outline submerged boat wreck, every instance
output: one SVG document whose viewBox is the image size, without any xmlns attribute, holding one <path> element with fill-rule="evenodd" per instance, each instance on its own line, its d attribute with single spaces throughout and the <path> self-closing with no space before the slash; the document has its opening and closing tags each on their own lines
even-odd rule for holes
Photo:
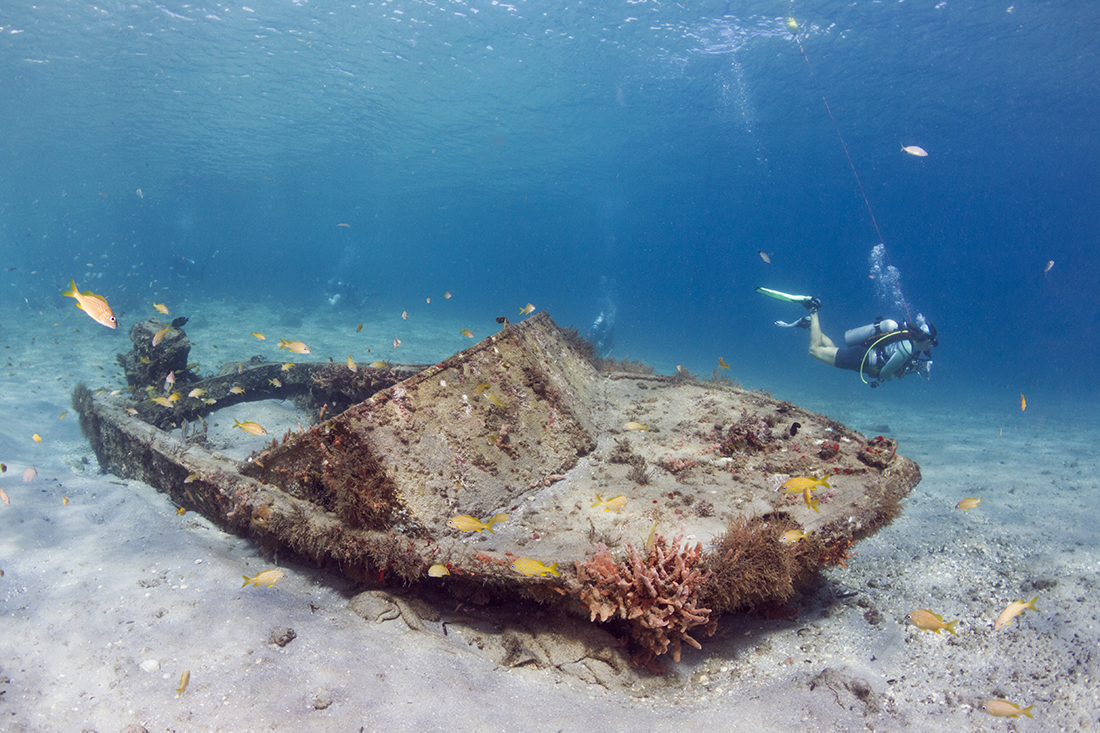
<svg viewBox="0 0 1100 733">
<path fill-rule="evenodd" d="M 186 509 L 198 511 L 226 530 L 253 538 L 266 548 L 288 550 L 370 583 L 431 584 L 472 602 L 504 597 L 532 599 L 625 628 L 633 642 L 636 662 L 652 667 L 665 652 L 678 659 L 682 643 L 698 647 L 724 612 L 781 605 L 822 567 L 845 562 L 853 544 L 890 522 L 900 511 L 900 502 L 920 480 L 920 469 L 887 437 L 868 438 L 826 417 L 730 384 L 662 376 L 599 372 L 546 313 L 536 314 L 435 365 L 373 368 L 331 363 L 298 364 L 292 369 L 257 359 L 223 368 L 222 375 L 203 379 L 186 369 L 186 336 L 180 328 L 162 350 L 149 349 L 159 323 L 138 324 L 130 333 L 136 348 L 120 362 L 145 365 L 158 354 L 170 354 L 187 397 L 155 404 L 143 393 L 142 375 L 134 374 L 135 397 L 75 388 L 74 406 L 103 470 L 149 483 Z M 228 402 L 293 399 L 318 422 L 280 436 L 245 460 L 230 459 L 206 438 L 205 421 Z M 828 477 L 825 482 L 790 493 L 778 490 L 791 477 Z"/>
</svg>

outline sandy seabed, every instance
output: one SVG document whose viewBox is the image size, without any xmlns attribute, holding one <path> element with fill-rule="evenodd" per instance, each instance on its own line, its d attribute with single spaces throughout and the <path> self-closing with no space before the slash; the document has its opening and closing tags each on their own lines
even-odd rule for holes
<svg viewBox="0 0 1100 733">
<path fill-rule="evenodd" d="M 0 730 L 9 731 L 210 731 L 489 731 L 670 730 L 1100 731 L 1100 662 L 1097 427 L 1094 412 L 1047 410 L 1035 405 L 1013 419 L 968 401 L 937 409 L 892 411 L 873 401 L 835 405 L 818 395 L 775 395 L 825 413 L 870 436 L 885 431 L 922 468 L 923 478 L 892 525 L 856 546 L 857 554 L 798 597 L 793 620 L 727 615 L 715 635 L 660 677 L 641 672 L 627 689 L 588 684 L 556 668 L 500 667 L 478 649 L 480 636 L 494 634 L 492 625 L 461 634 L 430 621 L 414 631 L 398 617 L 367 622 L 347 606 L 360 587 L 335 573 L 268 555 L 248 540 L 224 533 L 199 514 L 177 515 L 177 506 L 148 485 L 101 473 L 68 403 L 75 383 L 112 388 L 122 385 L 114 354 L 130 349 L 124 328 L 111 333 L 72 308 L 4 319 L 0 358 L 0 460 L 8 466 L 0 482 L 11 503 L 0 505 Z M 215 303 L 174 305 L 172 315 L 198 313 L 186 327 L 203 371 L 259 353 L 278 360 L 275 338 L 303 339 L 317 358 L 434 362 L 472 343 L 457 332 L 470 325 L 450 316 L 406 321 L 391 313 L 359 318 L 326 311 L 301 316 Z M 956 636 L 918 630 L 905 617 L 923 607 L 959 621 Z M 1033 706 L 1034 720 L 994 718 L 980 708 L 991 697 Z M 999 632 L 991 624 L 1009 602 L 1037 597 L 1036 607 Z M 242 579 L 276 566 L 288 576 L 273 587 L 241 587 Z M 212 439 L 228 441 L 228 414 L 216 416 Z M 233 445 L 247 453 L 264 442 L 239 433 Z M 954 506 L 965 497 L 981 497 L 981 505 L 965 514 Z M 285 405 L 269 405 L 270 414 L 298 420 Z M 176 694 L 182 671 L 190 670 L 190 686 Z M 24 482 L 24 469 L 34 466 L 38 476 Z"/>
</svg>

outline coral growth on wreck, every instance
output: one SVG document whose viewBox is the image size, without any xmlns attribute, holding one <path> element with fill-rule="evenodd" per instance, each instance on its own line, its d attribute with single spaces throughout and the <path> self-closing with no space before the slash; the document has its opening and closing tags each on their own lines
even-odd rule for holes
<svg viewBox="0 0 1100 733">
<path fill-rule="evenodd" d="M 774 440 L 772 429 L 778 420 L 776 416 L 770 415 L 763 417 L 745 415 L 740 422 L 730 426 L 727 433 L 721 437 L 718 449 L 719 454 L 728 457 L 744 451 L 765 451 Z"/>
<path fill-rule="evenodd" d="M 576 563 L 581 602 L 590 612 L 592 620 L 620 619 L 628 624 L 631 637 L 641 648 L 634 660 L 642 666 L 658 668 L 654 658 L 666 653 L 671 645 L 673 661 L 679 661 L 682 641 L 696 648 L 702 647 L 688 632 L 697 628 L 708 637 L 715 632 L 716 620 L 710 618 L 711 611 L 698 603 L 698 591 L 710 575 L 700 567 L 702 544 L 680 546 L 681 536 L 671 541 L 658 535 L 644 555 L 630 543 L 626 544 L 627 556 L 622 562 L 616 562 L 608 548 L 601 543 L 595 544 L 595 553 L 583 563 Z"/>
</svg>

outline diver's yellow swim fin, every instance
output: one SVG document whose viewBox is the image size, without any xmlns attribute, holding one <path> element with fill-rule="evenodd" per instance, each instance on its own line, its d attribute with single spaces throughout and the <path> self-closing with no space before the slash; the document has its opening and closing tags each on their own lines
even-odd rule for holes
<svg viewBox="0 0 1100 733">
<path fill-rule="evenodd" d="M 800 303 L 812 314 L 816 313 L 821 306 L 820 300 L 813 296 L 801 295 L 793 295 L 762 287 L 757 287 L 756 292 L 782 301 Z"/>
<path fill-rule="evenodd" d="M 790 302 L 805 303 L 814 300 L 813 296 L 801 295 L 793 295 L 762 287 L 758 287 L 755 292 L 757 292 L 776 299 Z"/>
</svg>

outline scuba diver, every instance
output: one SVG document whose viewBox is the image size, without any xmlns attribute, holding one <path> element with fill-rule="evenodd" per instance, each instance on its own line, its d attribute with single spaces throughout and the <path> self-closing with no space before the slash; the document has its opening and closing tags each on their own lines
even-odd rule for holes
<svg viewBox="0 0 1100 733">
<path fill-rule="evenodd" d="M 599 313 L 586 335 L 587 339 L 595 345 L 595 353 L 602 358 L 609 358 L 614 346 L 614 330 L 617 314 L 617 284 L 616 279 L 600 276 L 600 286 L 601 296 L 597 304 Z"/>
<path fill-rule="evenodd" d="M 919 374 L 928 380 L 932 363 L 931 349 L 938 345 L 936 327 L 918 314 L 914 323 L 899 323 L 891 319 L 878 318 L 874 323 L 847 331 L 845 335 L 845 348 L 840 348 L 821 331 L 818 314 L 821 304 L 820 300 L 812 296 L 792 295 L 765 288 L 757 288 L 757 292 L 783 301 L 801 303 L 810 314 L 790 323 L 776 321 L 777 326 L 806 328 L 810 332 L 809 355 L 830 366 L 859 372 L 862 380 L 874 387 L 893 379 L 899 379 L 910 374 Z"/>
</svg>

